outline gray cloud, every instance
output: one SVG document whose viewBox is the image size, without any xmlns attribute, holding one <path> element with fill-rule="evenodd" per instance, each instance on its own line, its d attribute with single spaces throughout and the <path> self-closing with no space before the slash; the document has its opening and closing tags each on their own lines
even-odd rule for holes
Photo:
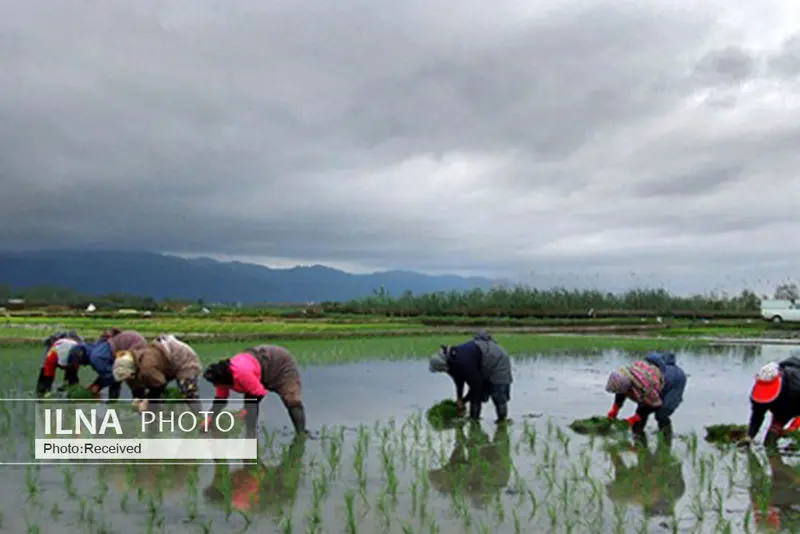
<svg viewBox="0 0 800 534">
<path fill-rule="evenodd" d="M 746 50 L 733 46 L 729 46 L 725 48 L 714 50 L 706 54 L 698 64 L 696 68 L 696 73 L 703 82 L 711 84 L 739 84 L 749 80 L 755 75 L 758 69 L 757 61 Z"/>
<path fill-rule="evenodd" d="M 785 247 L 795 233 L 798 114 L 795 104 L 797 37 L 782 32 L 780 7 L 751 3 L 717 5 L 600 2 L 548 9 L 508 1 L 489 8 L 475 0 L 459 3 L 410 1 L 389 7 L 365 1 L 312 8 L 289 2 L 105 2 L 88 10 L 66 2 L 1 2 L 0 69 L 0 248 L 107 246 L 290 262 L 511 275 L 536 271 L 539 280 L 560 278 L 618 280 L 621 272 L 647 272 L 680 289 L 743 276 L 760 279 L 791 273 L 797 254 Z M 779 49 L 755 40 L 767 22 L 784 41 Z M 725 16 L 743 9 L 749 16 Z M 726 23 L 741 19 L 753 27 Z"/>
<path fill-rule="evenodd" d="M 779 52 L 769 59 L 769 65 L 772 70 L 780 76 L 787 77 L 797 77 L 800 73 L 800 37 L 796 36 L 792 36 L 785 41 Z"/>
</svg>

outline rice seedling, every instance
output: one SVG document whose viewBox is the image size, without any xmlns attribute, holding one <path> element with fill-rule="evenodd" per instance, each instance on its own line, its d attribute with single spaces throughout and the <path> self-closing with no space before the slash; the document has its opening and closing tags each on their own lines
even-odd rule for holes
<svg viewBox="0 0 800 534">
<path fill-rule="evenodd" d="M 714 443 L 732 443 L 742 440 L 747 434 L 747 425 L 725 424 L 721 424 L 717 425 L 705 426 L 706 434 L 705 440 Z"/>
<path fill-rule="evenodd" d="M 586 419 L 578 419 L 572 422 L 569 426 L 575 433 L 590 435 L 608 435 L 613 433 L 624 432 L 628 432 L 628 427 L 627 422 L 615 419 L 611 419 L 607 417 L 594 416 Z"/>
<path fill-rule="evenodd" d="M 436 430 L 442 430 L 453 427 L 457 423 L 460 418 L 456 402 L 451 399 L 446 399 L 436 404 L 427 410 L 426 414 L 426 418 L 429 424 Z"/>
</svg>

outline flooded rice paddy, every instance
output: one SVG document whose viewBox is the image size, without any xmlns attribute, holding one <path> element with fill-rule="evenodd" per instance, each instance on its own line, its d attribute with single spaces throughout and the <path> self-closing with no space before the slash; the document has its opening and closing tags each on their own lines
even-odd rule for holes
<svg viewBox="0 0 800 534">
<path fill-rule="evenodd" d="M 657 439 L 654 420 L 649 422 L 647 448 L 633 447 L 631 438 L 591 438 L 573 433 L 567 425 L 574 419 L 607 413 L 613 399 L 603 390 L 608 371 L 640 355 L 615 351 L 567 351 L 518 357 L 510 407 L 513 425 L 496 427 L 491 403 L 484 405 L 482 424 L 438 432 L 429 427 L 422 414 L 432 404 L 455 393 L 448 377 L 430 374 L 424 359 L 306 367 L 303 372 L 305 405 L 314 439 L 294 440 L 287 415 L 279 399 L 271 395 L 263 401 L 261 415 L 261 467 L 222 463 L 198 466 L 115 465 L 111 466 L 4 466 L 0 495 L 0 531 L 16 533 L 231 533 L 235 532 L 322 533 L 380 533 L 657 532 L 749 532 L 764 527 L 792 532 L 800 527 L 800 469 L 792 457 L 768 456 L 756 446 L 751 451 L 705 444 L 704 426 L 717 423 L 746 423 L 749 415 L 748 394 L 754 372 L 764 362 L 789 356 L 792 347 L 736 347 L 676 352 L 689 377 L 684 401 L 673 418 L 675 438 L 670 446 Z M 41 360 L 37 349 L 1 349 L 0 359 L 8 370 L 0 378 L 5 398 L 20 397 L 32 390 Z M 8 404 L 0 413 L 0 431 L 6 444 L 0 451 L 0 461 L 17 461 L 33 434 L 33 403 Z M 635 409 L 628 402 L 619 416 L 626 417 Z M 202 384 L 204 398 L 214 396 L 207 384 Z M 83 370 L 82 380 L 90 380 L 91 372 Z"/>
</svg>

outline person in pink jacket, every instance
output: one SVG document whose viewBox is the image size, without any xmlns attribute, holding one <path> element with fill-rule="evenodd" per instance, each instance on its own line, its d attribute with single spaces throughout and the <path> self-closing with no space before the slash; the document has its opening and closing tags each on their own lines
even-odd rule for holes
<svg viewBox="0 0 800 534">
<path fill-rule="evenodd" d="M 283 347 L 272 345 L 261 345 L 211 365 L 203 373 L 203 378 L 216 387 L 215 397 L 211 409 L 213 417 L 226 405 L 231 389 L 245 396 L 245 414 L 246 432 L 248 437 L 255 437 L 260 402 L 271 390 L 279 395 L 289 414 L 297 434 L 306 434 L 306 417 L 301 395 L 301 383 L 298 365 L 291 353 Z"/>
</svg>

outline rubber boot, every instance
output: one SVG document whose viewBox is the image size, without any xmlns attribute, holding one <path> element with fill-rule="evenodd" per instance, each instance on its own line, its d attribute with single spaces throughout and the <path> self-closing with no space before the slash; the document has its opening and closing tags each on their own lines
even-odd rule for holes
<svg viewBox="0 0 800 534">
<path fill-rule="evenodd" d="M 109 402 L 114 402 L 118 400 L 120 396 L 122 384 L 120 382 L 116 382 L 109 386 L 108 391 L 108 398 Z"/>
<path fill-rule="evenodd" d="M 54 377 L 48 377 L 44 375 L 44 368 L 41 368 L 38 379 L 37 384 L 37 395 L 41 396 L 51 391 Z"/>
<path fill-rule="evenodd" d="M 297 434 L 303 434 L 307 433 L 306 424 L 306 417 L 303 404 L 299 404 L 288 408 L 289 414 Z"/>
<path fill-rule="evenodd" d="M 500 404 L 496 404 L 495 407 L 497 417 L 496 424 L 504 423 L 507 419 L 508 415 L 508 407 L 507 403 L 502 403 Z"/>
<path fill-rule="evenodd" d="M 659 422 L 660 439 L 663 439 L 664 445 L 669 448 L 672 444 L 673 435 L 673 431 L 671 421 L 668 420 L 663 422 Z"/>
<path fill-rule="evenodd" d="M 64 373 L 64 377 L 65 383 L 69 386 L 73 386 L 79 384 L 78 371 L 77 367 L 73 366 L 69 366 Z"/>
<path fill-rule="evenodd" d="M 480 420 L 481 411 L 482 405 L 479 401 L 471 401 L 469 410 L 470 414 L 469 416 L 471 420 L 476 421 Z"/>
<path fill-rule="evenodd" d="M 639 443 L 644 442 L 646 443 L 646 436 L 644 431 L 645 429 L 645 422 L 639 421 L 632 426 L 632 430 L 634 441 Z"/>
</svg>

